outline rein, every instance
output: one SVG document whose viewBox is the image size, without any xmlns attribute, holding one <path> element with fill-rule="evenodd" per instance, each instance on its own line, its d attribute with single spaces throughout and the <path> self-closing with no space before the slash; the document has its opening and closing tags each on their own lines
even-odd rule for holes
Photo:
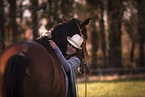
<svg viewBox="0 0 145 97">
<path fill-rule="evenodd" d="M 86 47 L 86 41 L 84 37 L 83 35 L 83 37 L 84 39 L 82 47 L 84 58 L 85 59 L 82 59 L 83 64 L 83 68 L 82 66 L 84 73 L 83 73 L 85 77 L 85 97 L 87 97 L 87 80 L 88 78 L 86 72 L 85 65 L 87 65 L 87 59 L 88 55 L 85 45 Z"/>
<path fill-rule="evenodd" d="M 83 34 L 82 35 L 82 30 L 83 28 L 80 29 L 80 27 L 77 23 L 80 33 L 80 34 L 83 38 L 82 49 L 84 51 L 82 51 L 84 58 L 82 59 L 83 65 L 83 67 L 81 64 L 80 70 L 82 68 L 83 69 L 83 73 L 85 77 L 85 97 L 87 97 L 87 85 L 88 75 L 87 77 L 85 66 L 87 65 L 87 61 L 88 53 L 86 49 L 86 40 Z M 78 91 L 78 84 L 77 86 L 77 93 Z M 76 84 L 77 82 L 77 76 L 76 78 Z"/>
</svg>

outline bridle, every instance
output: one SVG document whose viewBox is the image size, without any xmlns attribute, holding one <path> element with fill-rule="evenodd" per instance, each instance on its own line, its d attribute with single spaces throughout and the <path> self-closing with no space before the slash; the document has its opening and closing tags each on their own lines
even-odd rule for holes
<svg viewBox="0 0 145 97">
<path fill-rule="evenodd" d="M 87 65 L 88 51 L 87 53 L 86 46 L 86 40 L 85 35 L 83 35 L 82 31 L 86 24 L 87 25 L 88 24 L 91 18 L 87 18 L 89 19 L 85 19 L 87 20 L 82 23 L 82 24 L 78 23 L 80 24 L 77 23 L 80 33 L 81 37 L 83 37 L 82 50 L 82 54 L 84 58 L 82 59 L 83 65 L 84 66 L 81 65 L 80 69 L 81 67 L 84 72 L 83 74 L 87 73 L 86 74 L 89 72 L 86 72 L 85 66 Z M 83 24 L 83 23 L 84 23 L 85 24 Z"/>
</svg>

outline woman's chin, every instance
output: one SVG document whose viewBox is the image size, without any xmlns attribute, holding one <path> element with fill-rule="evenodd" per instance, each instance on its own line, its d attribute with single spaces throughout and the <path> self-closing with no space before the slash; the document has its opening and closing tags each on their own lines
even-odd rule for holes
<svg viewBox="0 0 145 97">
<path fill-rule="evenodd" d="M 72 53 L 68 51 L 67 53 L 66 51 L 66 55 L 72 55 Z"/>
</svg>

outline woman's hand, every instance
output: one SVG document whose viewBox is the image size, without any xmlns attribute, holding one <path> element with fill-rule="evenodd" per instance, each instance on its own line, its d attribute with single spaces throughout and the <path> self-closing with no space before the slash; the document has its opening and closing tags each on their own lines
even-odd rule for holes
<svg viewBox="0 0 145 97">
<path fill-rule="evenodd" d="M 48 40 L 52 48 L 55 49 L 56 47 L 56 45 L 54 41 L 52 40 Z"/>
<path fill-rule="evenodd" d="M 51 31 L 47 31 L 46 34 L 47 37 L 51 39 L 52 39 L 52 34 L 51 36 L 52 32 Z"/>
<path fill-rule="evenodd" d="M 51 30 L 48 30 L 43 26 L 40 28 L 41 36 L 46 36 L 51 39 L 52 39 L 52 34 Z"/>
</svg>

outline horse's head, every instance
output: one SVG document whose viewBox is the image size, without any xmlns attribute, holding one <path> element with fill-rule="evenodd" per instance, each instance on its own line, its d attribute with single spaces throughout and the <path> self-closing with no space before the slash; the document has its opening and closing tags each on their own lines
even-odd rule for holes
<svg viewBox="0 0 145 97">
<path fill-rule="evenodd" d="M 71 36 L 70 37 L 74 35 L 74 34 L 78 34 L 83 36 L 85 41 L 86 39 L 87 41 L 87 33 L 86 28 L 85 26 L 89 23 L 90 19 L 89 17 L 88 19 L 87 19 L 83 22 L 81 22 L 81 21 L 77 19 L 73 19 L 66 21 L 65 21 L 62 23 L 60 23 L 56 25 L 51 29 L 52 33 L 52 40 L 55 41 L 55 42 L 61 50 L 64 55 L 65 55 L 66 47 L 68 42 L 67 41 L 67 36 Z"/>
<path fill-rule="evenodd" d="M 79 68 L 79 71 L 82 73 L 89 73 L 89 71 L 87 67 L 87 60 L 88 54 L 86 48 L 86 41 L 88 37 L 87 35 L 87 31 L 85 26 L 88 24 L 91 18 L 86 19 L 84 22 L 80 23 L 82 22 L 78 22 L 80 29 L 80 33 L 82 37 L 83 35 L 84 40 L 82 46 L 82 50 L 80 50 L 80 51 L 77 55 L 77 57 L 81 60 L 81 64 Z"/>
<path fill-rule="evenodd" d="M 55 42 L 62 52 L 64 56 L 66 51 L 68 41 L 67 40 L 67 36 L 71 36 L 70 37 L 74 35 L 74 34 L 78 34 L 82 36 L 83 36 L 84 40 L 82 47 L 83 49 L 80 51 L 79 52 L 77 55 L 81 61 L 84 57 L 85 60 L 87 56 L 86 44 L 87 36 L 87 31 L 85 26 L 88 24 L 91 18 L 87 18 L 85 21 L 81 22 L 81 21 L 77 19 L 73 19 L 66 21 L 66 20 L 62 23 L 56 25 L 51 29 L 52 33 L 52 40 L 55 41 Z"/>
</svg>

